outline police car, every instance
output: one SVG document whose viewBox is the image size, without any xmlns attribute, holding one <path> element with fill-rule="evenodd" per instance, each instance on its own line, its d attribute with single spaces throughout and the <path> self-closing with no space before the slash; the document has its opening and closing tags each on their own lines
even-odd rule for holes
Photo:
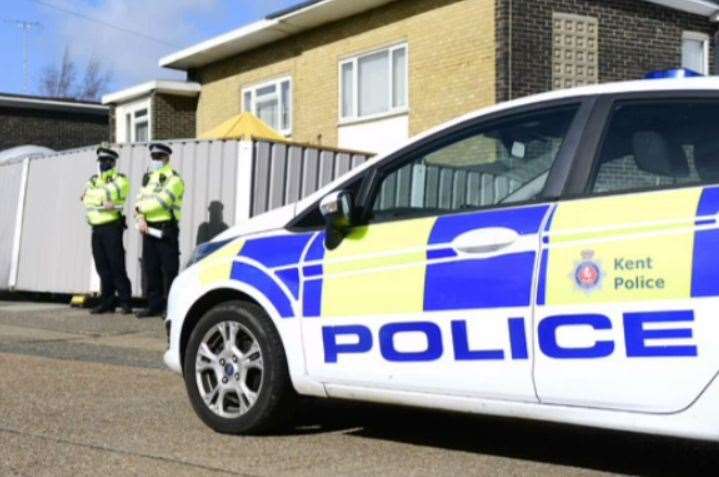
<svg viewBox="0 0 719 477">
<path fill-rule="evenodd" d="M 298 395 L 370 401 L 715 440 L 719 434 L 719 78 L 629 81 L 549 93 L 505 103 L 462 117 L 408 142 L 403 148 L 370 161 L 297 204 L 278 209 L 234 228 L 199 249 L 172 287 L 166 324 L 170 343 L 164 362 L 184 377 L 192 406 L 204 422 L 219 433 L 261 433 L 284 423 Z"/>
</svg>

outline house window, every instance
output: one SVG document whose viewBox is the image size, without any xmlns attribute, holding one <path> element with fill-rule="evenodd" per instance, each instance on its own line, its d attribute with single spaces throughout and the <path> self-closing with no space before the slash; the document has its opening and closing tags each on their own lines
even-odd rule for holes
<svg viewBox="0 0 719 477">
<path fill-rule="evenodd" d="M 283 78 L 281 79 L 247 88 L 243 90 L 243 111 L 252 113 L 273 128 L 287 136 L 292 135 L 292 85 L 291 78 Z"/>
<path fill-rule="evenodd" d="M 133 127 L 134 138 L 134 142 L 146 142 L 150 140 L 149 133 L 149 118 L 148 109 L 142 109 L 134 112 Z"/>
<path fill-rule="evenodd" d="M 553 39 L 552 86 L 554 90 L 598 83 L 598 18 L 560 13 L 553 13 Z"/>
<path fill-rule="evenodd" d="M 340 93 L 341 97 L 341 119 L 346 121 L 380 116 L 406 110 L 408 103 L 408 50 L 407 45 L 400 45 L 345 60 L 340 63 L 341 89 Z"/>
<path fill-rule="evenodd" d="M 115 111 L 117 120 L 115 126 L 115 136 L 117 140 L 125 143 L 142 142 L 147 142 L 152 140 L 151 119 L 153 111 L 151 98 L 147 98 L 135 102 L 122 104 L 117 106 Z"/>
<path fill-rule="evenodd" d="M 703 33 L 689 32 L 684 32 L 682 39 L 682 67 L 687 68 L 705 75 L 709 74 L 709 36 Z"/>
</svg>

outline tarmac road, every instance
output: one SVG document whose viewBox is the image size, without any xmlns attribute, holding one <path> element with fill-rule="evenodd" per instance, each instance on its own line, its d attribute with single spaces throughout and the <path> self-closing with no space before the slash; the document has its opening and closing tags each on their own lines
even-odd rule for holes
<svg viewBox="0 0 719 477">
<path fill-rule="evenodd" d="M 282 435 L 259 437 L 222 436 L 209 431 L 192 413 L 181 378 L 164 369 L 161 358 L 166 343 L 161 321 L 118 316 L 90 317 L 86 312 L 57 305 L 0 302 L 0 475 L 237 475 L 249 476 L 314 475 L 580 475 L 624 474 L 661 475 L 717 474 L 719 467 L 719 445 L 537 423 L 347 403 L 308 401 L 293 428 Z"/>
</svg>

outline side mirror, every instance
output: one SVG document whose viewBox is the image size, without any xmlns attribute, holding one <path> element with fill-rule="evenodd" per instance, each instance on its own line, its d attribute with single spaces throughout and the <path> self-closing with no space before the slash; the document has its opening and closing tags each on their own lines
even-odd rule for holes
<svg viewBox="0 0 719 477">
<path fill-rule="evenodd" d="M 322 199 L 319 207 L 326 224 L 326 247 L 331 250 L 337 247 L 345 236 L 352 225 L 352 198 L 349 192 L 341 190 L 329 194 Z"/>
</svg>

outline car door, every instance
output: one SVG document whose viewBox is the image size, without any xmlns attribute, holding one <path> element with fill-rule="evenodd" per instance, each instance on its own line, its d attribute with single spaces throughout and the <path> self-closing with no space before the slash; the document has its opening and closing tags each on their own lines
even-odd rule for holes
<svg viewBox="0 0 719 477">
<path fill-rule="evenodd" d="M 574 104 L 528 112 L 518 112 L 450 134 L 441 134 L 428 144 L 379 167 L 365 205 L 366 221 L 352 229 L 335 250 L 324 247 L 324 234 L 318 234 L 303 262 L 303 336 L 308 374 L 325 383 L 528 401 L 537 401 L 532 379 L 532 301 L 541 233 L 552 207 L 538 199 L 559 156 L 580 106 Z"/>
<path fill-rule="evenodd" d="M 719 305 L 719 191 L 714 185 L 719 179 L 719 99 L 685 98 L 678 100 L 663 98 L 615 101 L 586 192 L 586 198 L 560 202 L 544 237 L 534 336 L 537 351 L 535 374 L 538 395 L 543 403 L 661 413 L 677 412 L 691 405 L 719 370 L 719 331 L 716 313 Z"/>
</svg>

